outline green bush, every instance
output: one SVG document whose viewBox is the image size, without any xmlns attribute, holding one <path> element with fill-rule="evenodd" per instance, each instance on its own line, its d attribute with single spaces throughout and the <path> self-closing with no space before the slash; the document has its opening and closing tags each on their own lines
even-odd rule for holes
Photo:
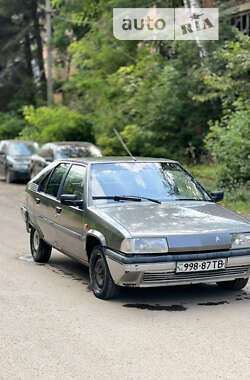
<svg viewBox="0 0 250 380">
<path fill-rule="evenodd" d="M 13 139 L 17 137 L 22 130 L 26 125 L 26 124 L 25 120 L 17 116 L 10 113 L 0 113 L 0 140 L 9 139 Z"/>
<path fill-rule="evenodd" d="M 250 123 L 250 103 L 240 99 L 234 103 L 234 108 L 232 111 L 228 111 L 220 121 L 216 121 L 212 127 L 211 125 L 210 132 L 206 139 L 206 146 L 214 158 L 220 165 L 220 170 L 218 174 L 218 182 L 223 186 L 230 186 L 234 187 L 241 183 L 246 183 L 250 178 L 250 143 L 249 139 Z"/>
<path fill-rule="evenodd" d="M 24 139 L 31 139 L 38 142 L 43 143 L 57 141 L 83 141 L 94 142 L 93 132 L 92 131 L 93 123 L 85 116 L 78 111 L 70 109 L 64 106 L 56 107 L 40 107 L 36 109 L 32 106 L 28 106 L 24 108 L 24 115 L 28 124 L 21 134 Z"/>
</svg>

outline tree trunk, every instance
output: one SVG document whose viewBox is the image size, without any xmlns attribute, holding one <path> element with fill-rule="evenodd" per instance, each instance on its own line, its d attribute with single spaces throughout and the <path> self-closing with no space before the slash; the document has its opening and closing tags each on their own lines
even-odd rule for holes
<svg viewBox="0 0 250 380">
<path fill-rule="evenodd" d="M 28 76 L 32 79 L 33 79 L 32 61 L 32 55 L 31 51 L 30 38 L 29 33 L 26 33 L 25 38 L 25 43 L 24 45 L 25 51 L 26 67 Z"/>
<path fill-rule="evenodd" d="M 190 4 L 190 8 L 200 8 L 201 7 L 200 0 L 189 0 Z"/>
<path fill-rule="evenodd" d="M 201 0 L 184 0 L 184 4 L 185 8 L 189 8 L 190 10 L 190 15 L 193 15 L 195 12 L 195 8 L 200 8 L 202 7 L 200 1 Z M 200 58 L 202 59 L 206 57 L 207 55 L 207 53 L 205 47 L 201 41 L 200 40 L 197 34 L 196 35 L 196 39 L 195 37 L 196 43 L 197 44 L 200 54 Z"/>
<path fill-rule="evenodd" d="M 34 36 L 36 41 L 37 49 L 37 59 L 39 68 L 40 76 L 40 82 L 42 95 L 43 99 L 46 99 L 46 84 L 47 86 L 46 80 L 45 69 L 44 65 L 43 52 L 43 45 L 42 41 L 40 28 L 39 17 L 37 10 L 38 8 L 38 4 L 37 0 L 33 0 L 31 1 L 33 22 L 34 32 Z"/>
</svg>

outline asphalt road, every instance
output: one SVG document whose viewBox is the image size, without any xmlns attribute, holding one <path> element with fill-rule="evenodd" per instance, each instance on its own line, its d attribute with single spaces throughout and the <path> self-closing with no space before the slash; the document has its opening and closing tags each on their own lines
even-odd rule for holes
<svg viewBox="0 0 250 380">
<path fill-rule="evenodd" d="M 118 300 L 102 301 L 95 298 L 89 288 L 87 270 L 54 250 L 50 263 L 45 265 L 35 264 L 30 257 L 28 238 L 19 210 L 20 203 L 24 198 L 24 185 L 20 184 L 7 185 L 0 180 L 0 380 L 71 379 L 132 379 L 181 379 L 250 379 L 250 288 L 233 293 L 218 289 L 211 285 L 163 288 L 146 290 L 124 290 Z"/>
</svg>

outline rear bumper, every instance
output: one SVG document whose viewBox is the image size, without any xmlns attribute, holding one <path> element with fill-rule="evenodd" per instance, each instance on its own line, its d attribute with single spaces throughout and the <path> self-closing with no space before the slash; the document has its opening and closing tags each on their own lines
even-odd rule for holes
<svg viewBox="0 0 250 380">
<path fill-rule="evenodd" d="M 181 285 L 212 282 L 227 281 L 233 280 L 237 278 L 246 278 L 250 277 L 250 249 L 232 250 L 203 253 L 192 253 L 177 255 L 155 256 L 138 255 L 130 256 L 124 255 L 106 248 L 105 252 L 106 260 L 113 280 L 118 286 L 139 287 L 155 287 L 173 285 Z M 225 269 L 214 271 L 183 273 L 176 273 L 176 265 L 177 261 L 207 260 L 212 259 L 218 259 L 220 258 L 226 258 L 227 260 Z"/>
</svg>

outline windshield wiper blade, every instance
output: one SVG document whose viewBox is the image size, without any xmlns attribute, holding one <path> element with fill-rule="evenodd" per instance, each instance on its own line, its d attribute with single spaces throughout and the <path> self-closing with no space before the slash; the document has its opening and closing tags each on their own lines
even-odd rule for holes
<svg viewBox="0 0 250 380">
<path fill-rule="evenodd" d="M 175 201 L 207 201 L 202 199 L 197 199 L 185 198 L 176 198 Z"/>
<path fill-rule="evenodd" d="M 129 200 L 137 202 L 141 202 L 141 198 L 136 197 L 124 196 L 93 196 L 92 199 L 95 200 L 100 200 L 102 199 L 111 200 L 118 201 L 116 202 L 123 200 Z"/>
<path fill-rule="evenodd" d="M 159 204 L 161 204 L 162 203 L 158 200 L 145 197 L 137 196 L 127 196 L 123 195 L 125 196 L 93 196 L 92 199 L 95 200 L 105 199 L 109 200 L 109 199 L 119 202 L 117 201 L 125 200 L 137 202 L 141 202 L 143 199 Z"/>
<path fill-rule="evenodd" d="M 159 204 L 161 204 L 161 200 L 160 202 L 159 200 L 146 197 L 140 196 L 130 196 L 128 197 L 142 199 L 146 200 Z"/>
</svg>

